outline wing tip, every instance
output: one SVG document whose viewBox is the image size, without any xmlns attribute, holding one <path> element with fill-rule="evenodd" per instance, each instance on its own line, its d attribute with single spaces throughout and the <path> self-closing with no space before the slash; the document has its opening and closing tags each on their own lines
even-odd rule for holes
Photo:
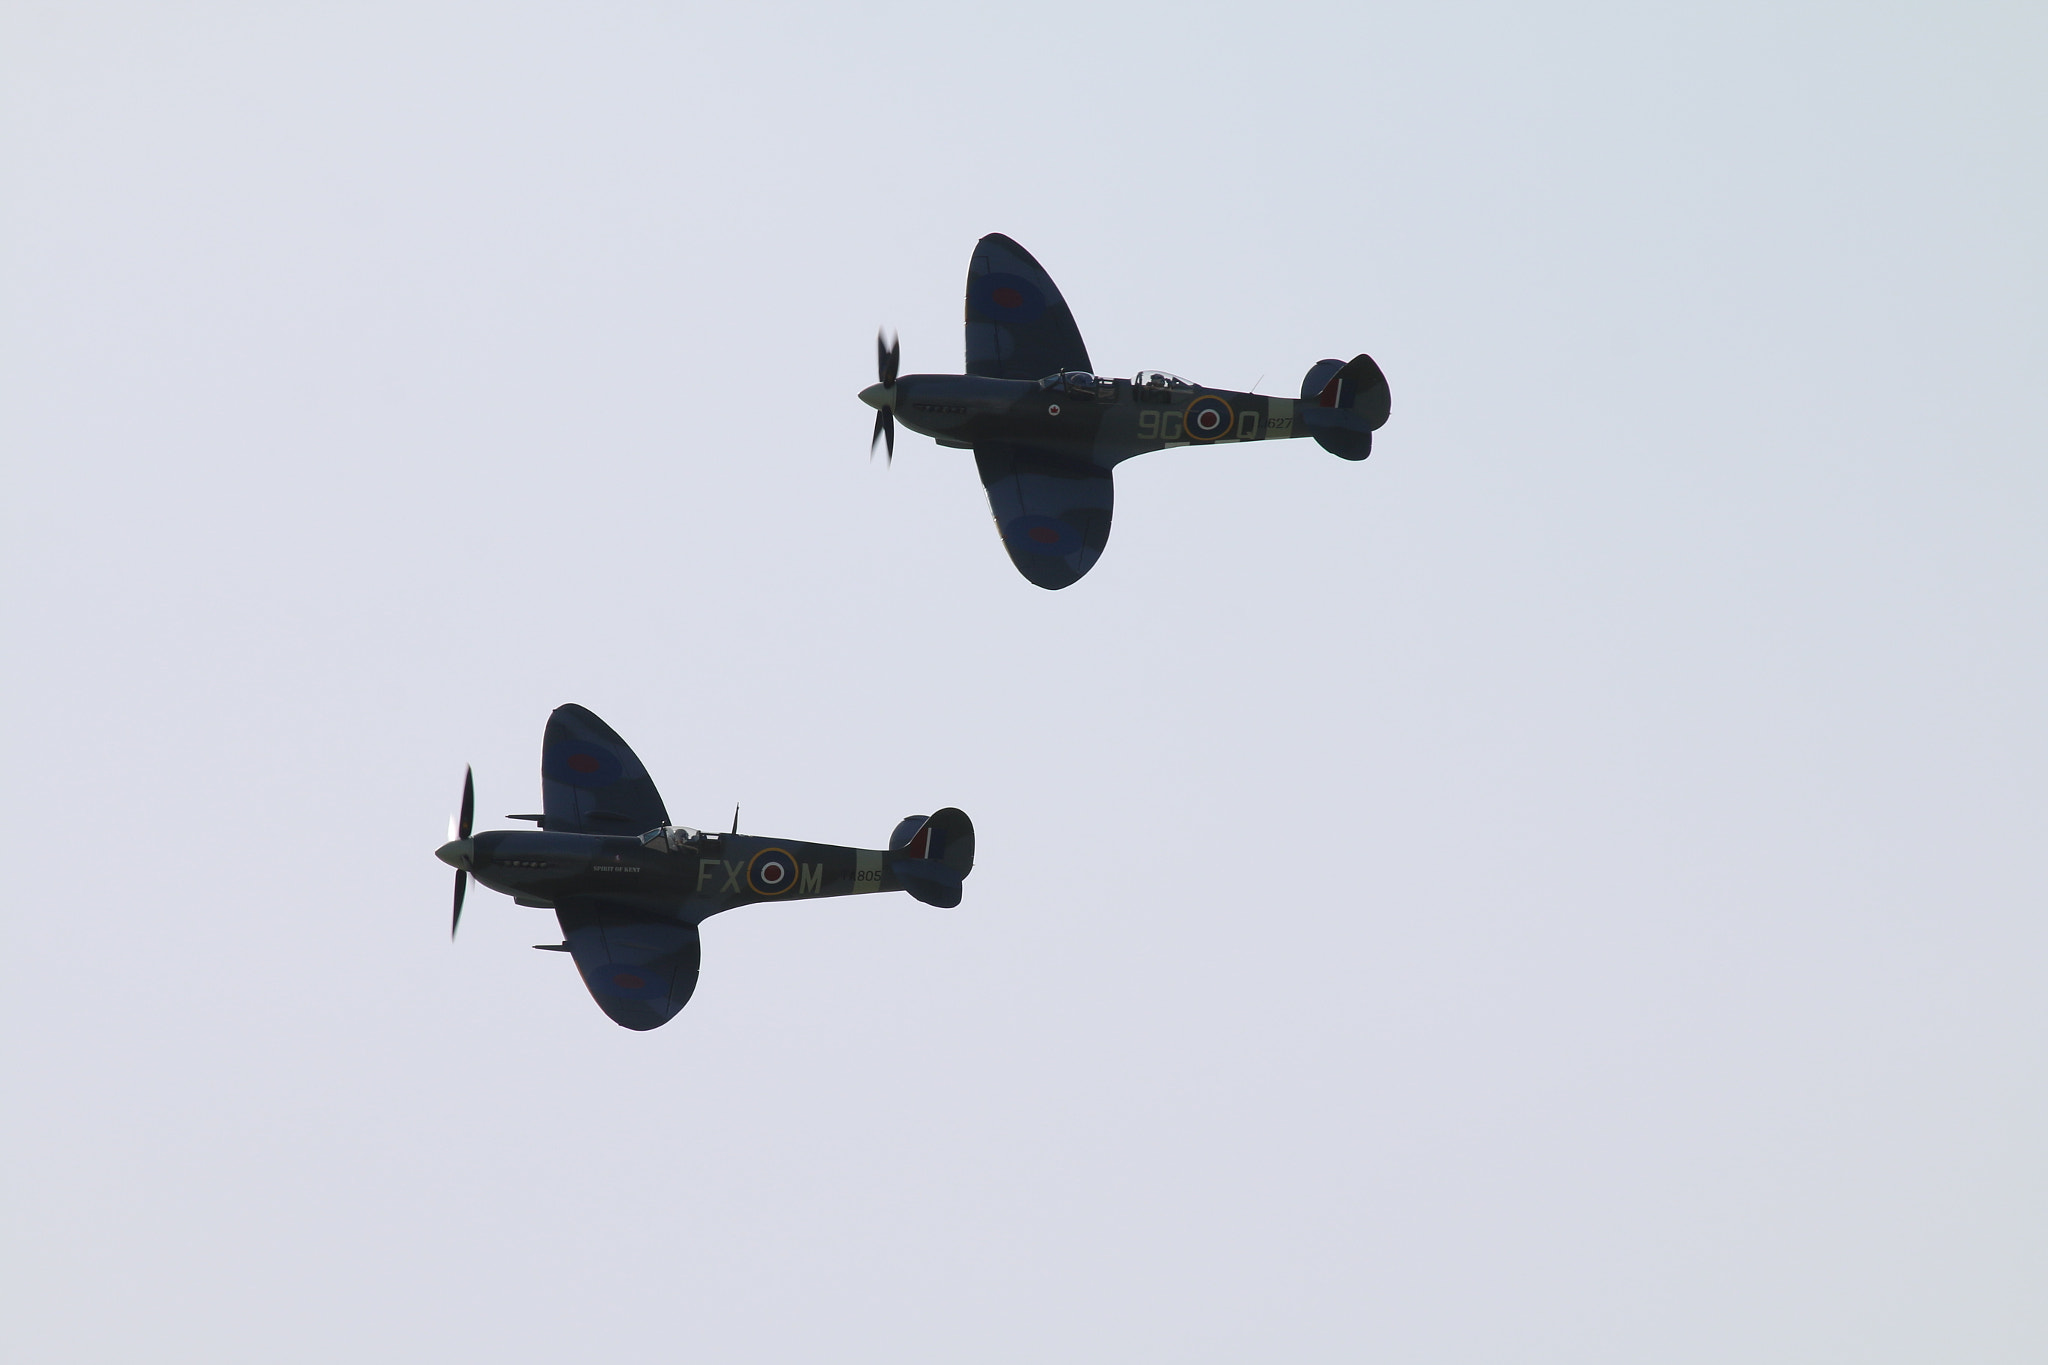
<svg viewBox="0 0 2048 1365">
<path fill-rule="evenodd" d="M 994 246 L 1013 253 L 1042 274 L 1048 274 L 1032 253 L 1013 238 L 1001 232 L 993 232 L 984 235 L 977 242 L 976 255 L 980 255 L 985 249 Z"/>
</svg>

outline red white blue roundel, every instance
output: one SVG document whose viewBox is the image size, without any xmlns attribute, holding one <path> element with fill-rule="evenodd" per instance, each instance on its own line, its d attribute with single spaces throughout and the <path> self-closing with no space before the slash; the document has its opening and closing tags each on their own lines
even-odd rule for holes
<svg viewBox="0 0 2048 1365">
<path fill-rule="evenodd" d="M 1192 402 L 1184 412 L 1185 433 L 1192 442 L 1214 440 L 1231 434 L 1235 424 L 1235 415 L 1230 405 L 1221 398 L 1213 395 L 1205 395 Z"/>
<path fill-rule="evenodd" d="M 622 768 L 618 759 L 607 747 L 579 740 L 572 740 L 556 745 L 545 753 L 543 760 L 543 777 L 580 788 L 600 788 L 621 780 Z"/>
<path fill-rule="evenodd" d="M 1084 542 L 1076 529 L 1061 518 L 1039 515 L 1026 515 L 1015 518 L 1003 527 L 1004 539 L 1013 550 L 1026 553 L 1059 556 L 1069 555 L 1084 549 Z"/>
<path fill-rule="evenodd" d="M 631 964 L 611 964 L 593 969 L 588 975 L 592 984 L 609 995 L 638 1000 L 665 998 L 669 992 L 669 982 L 651 967 Z"/>
<path fill-rule="evenodd" d="M 750 888 L 757 894 L 767 896 L 784 894 L 796 884 L 798 876 L 798 865 L 789 853 L 779 848 L 769 848 L 758 851 L 749 862 L 747 876 Z"/>
<path fill-rule="evenodd" d="M 1046 306 L 1043 296 L 1030 281 L 1020 276 L 1002 272 L 996 272 L 974 278 L 969 287 L 968 299 L 975 311 L 992 320 L 1005 323 L 1027 323 L 1039 318 Z"/>
</svg>

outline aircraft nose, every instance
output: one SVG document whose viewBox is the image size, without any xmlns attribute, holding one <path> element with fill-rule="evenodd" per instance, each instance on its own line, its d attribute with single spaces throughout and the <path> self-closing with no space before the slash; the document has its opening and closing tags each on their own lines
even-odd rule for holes
<svg viewBox="0 0 2048 1365">
<path fill-rule="evenodd" d="M 893 406 L 893 387 L 875 383 L 862 390 L 859 395 L 860 400 L 874 408 L 879 409 L 886 405 Z"/>
<path fill-rule="evenodd" d="M 473 859 L 474 845 L 472 840 L 460 839 L 450 841 L 436 850 L 436 857 L 452 867 L 463 870 L 469 870 Z"/>
</svg>

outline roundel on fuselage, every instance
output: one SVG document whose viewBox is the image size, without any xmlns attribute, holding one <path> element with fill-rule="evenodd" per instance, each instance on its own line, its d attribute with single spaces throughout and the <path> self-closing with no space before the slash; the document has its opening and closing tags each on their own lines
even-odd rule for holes
<svg viewBox="0 0 2048 1365">
<path fill-rule="evenodd" d="M 1225 400 L 1213 395 L 1205 395 L 1190 403 L 1184 414 L 1184 426 L 1187 437 L 1193 441 L 1215 440 L 1231 434 L 1235 421 L 1235 415 L 1231 407 Z"/>
<path fill-rule="evenodd" d="M 1032 282 L 1020 276 L 1003 272 L 995 272 L 974 278 L 969 290 L 969 300 L 973 308 L 984 317 L 998 322 L 1023 324 L 1035 320 L 1045 311 L 1046 303 L 1044 297 Z"/>
<path fill-rule="evenodd" d="M 798 878 L 798 867 L 792 856 L 785 850 L 778 848 L 766 848 L 757 852 L 749 862 L 747 876 L 750 888 L 755 894 L 769 896 L 783 894 L 796 885 Z"/>
</svg>

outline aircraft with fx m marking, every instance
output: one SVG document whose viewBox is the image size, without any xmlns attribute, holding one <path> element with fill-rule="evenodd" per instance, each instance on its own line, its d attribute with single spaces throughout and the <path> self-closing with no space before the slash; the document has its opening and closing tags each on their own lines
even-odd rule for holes
<svg viewBox="0 0 2048 1365">
<path fill-rule="evenodd" d="M 892 463 L 895 421 L 948 447 L 972 450 L 1005 548 L 1023 577 L 1046 590 L 1071 586 L 1094 566 L 1107 544 L 1113 507 L 1113 467 L 1139 454 L 1174 447 L 1309 437 L 1347 460 L 1365 460 L 1372 450 L 1372 433 L 1388 419 L 1391 398 L 1384 374 L 1369 355 L 1319 361 L 1306 373 L 1298 400 L 1202 387 L 1164 371 L 1144 370 L 1131 381 L 1097 377 L 1068 306 L 1050 277 L 1026 250 L 1001 233 L 981 238 L 970 261 L 966 295 L 966 374 L 899 374 L 900 344 L 877 337 L 878 382 L 859 394 L 877 413 L 871 445 L 885 441 Z"/>
<path fill-rule="evenodd" d="M 736 809 L 731 834 L 708 833 L 672 824 L 655 785 L 631 748 L 594 713 L 571 703 L 554 710 L 544 733 L 542 760 L 543 813 L 506 817 L 537 822 L 539 829 L 473 832 L 474 782 L 466 771 L 460 814 L 436 856 L 456 869 L 451 940 L 459 927 L 468 879 L 513 897 L 517 905 L 554 909 L 565 941 L 534 947 L 569 953 L 595 1001 L 612 1020 L 631 1030 L 657 1029 L 682 1009 L 695 990 L 701 954 L 699 924 L 711 916 L 742 905 L 901 890 L 932 906 L 956 907 L 973 864 L 974 830 L 966 814 L 952 807 L 901 821 L 883 850 L 739 835 Z"/>
</svg>

